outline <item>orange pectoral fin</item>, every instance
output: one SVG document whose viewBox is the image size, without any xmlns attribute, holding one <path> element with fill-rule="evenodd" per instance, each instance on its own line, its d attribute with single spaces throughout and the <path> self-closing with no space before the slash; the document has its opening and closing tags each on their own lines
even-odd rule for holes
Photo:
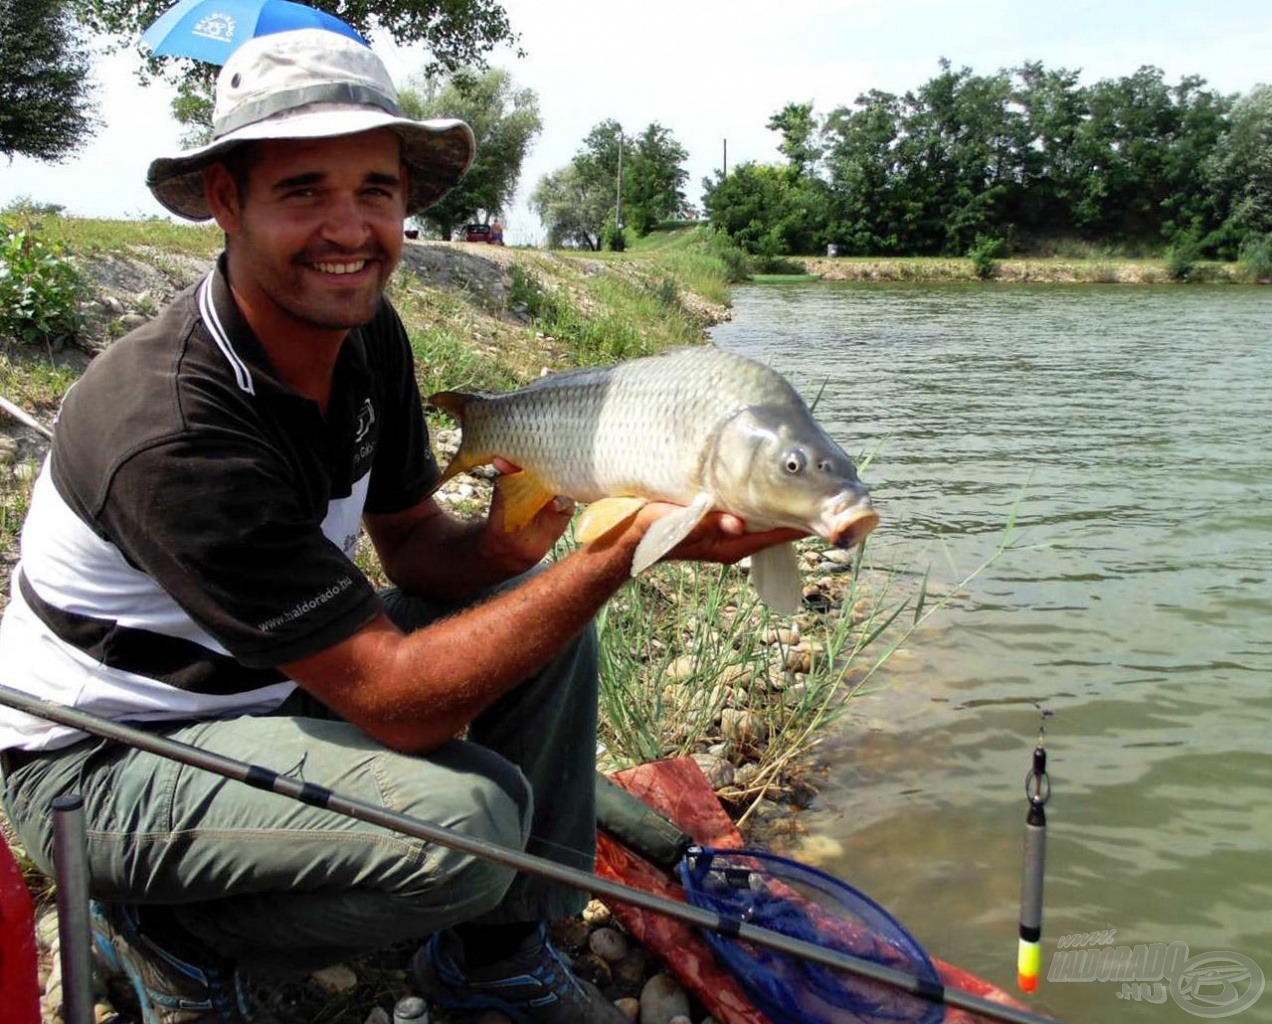
<svg viewBox="0 0 1272 1024">
<path fill-rule="evenodd" d="M 495 481 L 504 502 L 503 515 L 504 531 L 511 532 L 521 529 L 531 522 L 540 510 L 553 500 L 555 493 L 544 485 L 540 479 L 528 471 L 523 470 L 501 476 Z"/>
<path fill-rule="evenodd" d="M 599 538 L 632 518 L 648 502 L 646 498 L 634 497 L 612 497 L 601 499 L 587 506 L 581 515 L 576 525 L 576 536 L 580 543 L 587 544 Z"/>
</svg>

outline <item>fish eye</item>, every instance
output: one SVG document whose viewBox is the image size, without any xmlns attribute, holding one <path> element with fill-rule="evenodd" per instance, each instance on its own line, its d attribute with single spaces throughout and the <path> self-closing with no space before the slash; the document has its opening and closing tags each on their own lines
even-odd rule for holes
<svg viewBox="0 0 1272 1024">
<path fill-rule="evenodd" d="M 804 471 L 807 461 L 805 453 L 799 449 L 791 449 L 784 454 L 782 458 L 782 466 L 785 472 L 790 475 L 798 475 Z"/>
</svg>

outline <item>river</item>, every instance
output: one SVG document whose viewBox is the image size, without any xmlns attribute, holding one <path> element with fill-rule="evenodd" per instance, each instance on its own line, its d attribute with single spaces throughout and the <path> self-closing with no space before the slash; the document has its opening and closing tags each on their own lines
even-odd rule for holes
<svg viewBox="0 0 1272 1024">
<path fill-rule="evenodd" d="M 715 343 L 774 365 L 810 398 L 822 391 L 816 414 L 851 454 L 875 453 L 864 474 L 883 516 L 866 561 L 951 584 L 992 554 L 1015 510 L 1013 543 L 885 667 L 886 688 L 856 700 L 821 751 L 831 769 L 807 824 L 831 870 L 887 906 L 933 954 L 1014 990 L 1026 773 L 1044 707 L 1051 781 L 1041 985 L 1030 1006 L 1069 1021 L 1187 1021 L 1241 1005 L 1263 970 L 1272 981 L 1272 289 L 1248 287 L 817 284 L 744 285 L 734 293 L 733 320 L 713 330 Z M 1047 981 L 1061 938 L 1111 929 L 1113 946 L 1185 943 L 1193 968 L 1175 987 L 1102 981 Z M 1272 1022 L 1272 991 L 1232 1018 Z M 1232 986 L 1197 969 L 1236 964 Z M 1256 962 L 1245 981 L 1232 953 Z"/>
</svg>

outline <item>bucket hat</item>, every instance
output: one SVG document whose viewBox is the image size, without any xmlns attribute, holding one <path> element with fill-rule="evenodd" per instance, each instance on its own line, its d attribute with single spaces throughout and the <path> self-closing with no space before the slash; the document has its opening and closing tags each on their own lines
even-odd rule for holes
<svg viewBox="0 0 1272 1024">
<path fill-rule="evenodd" d="M 368 47 L 343 35 L 319 29 L 305 29 L 260 36 L 243 44 L 227 61 L 217 77 L 211 142 L 205 146 L 151 162 L 146 183 L 157 200 L 170 211 L 189 220 L 206 220 L 212 216 L 204 190 L 202 170 L 242 143 L 253 140 L 323 138 L 388 128 L 401 138 L 402 159 L 408 170 L 407 215 L 418 213 L 439 199 L 457 183 L 471 163 L 475 149 L 474 135 L 466 124 L 455 119 L 415 120 L 403 116 L 392 81 L 384 64 Z"/>
</svg>

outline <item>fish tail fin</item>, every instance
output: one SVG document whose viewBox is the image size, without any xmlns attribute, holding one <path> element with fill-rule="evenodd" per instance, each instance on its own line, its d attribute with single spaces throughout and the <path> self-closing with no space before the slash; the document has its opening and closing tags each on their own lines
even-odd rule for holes
<svg viewBox="0 0 1272 1024">
<path fill-rule="evenodd" d="M 799 609 L 803 594 L 798 561 L 793 543 L 784 543 L 763 549 L 751 555 L 751 577 L 758 595 L 773 611 L 788 615 L 793 614 Z"/>
<path fill-rule="evenodd" d="M 469 403 L 480 399 L 480 395 L 458 391 L 442 391 L 429 396 L 428 402 L 455 420 L 463 433 L 460 447 L 435 485 L 434 492 L 451 479 L 460 474 L 486 461 L 486 455 L 468 449 L 468 432 L 465 426 L 465 416 Z"/>
</svg>

